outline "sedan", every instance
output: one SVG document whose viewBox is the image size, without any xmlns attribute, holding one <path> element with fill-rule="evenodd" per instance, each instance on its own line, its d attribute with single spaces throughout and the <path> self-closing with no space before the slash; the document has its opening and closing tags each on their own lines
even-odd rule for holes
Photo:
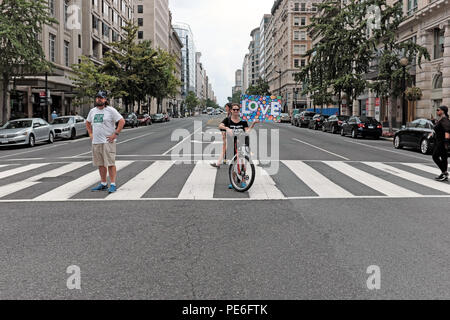
<svg viewBox="0 0 450 320">
<path fill-rule="evenodd" d="M 84 136 L 88 135 L 86 127 L 86 121 L 83 117 L 77 116 L 66 116 L 62 117 L 55 118 L 51 125 L 54 130 L 55 134 L 55 138 L 74 139 L 79 136 Z"/>
<path fill-rule="evenodd" d="M 394 140 L 394 147 L 397 149 L 401 149 L 404 147 L 412 148 L 420 150 L 424 154 L 431 154 L 434 147 L 435 141 L 434 128 L 434 124 L 431 120 L 425 119 L 419 119 L 408 124 L 395 133 Z"/>
<path fill-rule="evenodd" d="M 382 135 L 382 124 L 375 119 L 376 118 L 361 116 L 362 117 L 354 116 L 349 118 L 349 120 L 344 122 L 341 129 L 341 135 L 344 136 L 351 134 L 352 138 L 356 139 L 360 136 L 364 138 L 367 136 L 371 136 L 375 138 L 375 139 L 379 139 Z"/>
<path fill-rule="evenodd" d="M 131 113 L 122 114 L 122 115 L 125 120 L 125 127 L 128 126 L 129 126 L 132 128 L 137 127 L 138 125 L 138 121 L 137 117 L 135 113 L 131 112 Z"/>
<path fill-rule="evenodd" d="M 49 123 L 42 119 L 38 118 L 29 118 L 25 119 L 20 119 L 7 122 L 4 126 L 0 128 L 0 146 L 23 145 L 27 145 L 33 148 L 37 142 L 45 141 L 51 144 L 54 142 L 55 132 Z"/>
<path fill-rule="evenodd" d="M 281 116 L 280 122 L 283 123 L 290 123 L 291 121 L 291 119 L 288 113 L 282 113 Z"/>
<path fill-rule="evenodd" d="M 291 124 L 298 127 L 300 124 L 300 114 L 295 114 L 293 117 Z"/>
<path fill-rule="evenodd" d="M 345 121 L 348 121 L 350 117 L 348 116 L 339 116 L 333 115 L 328 118 L 326 122 L 323 123 L 322 130 L 324 132 L 330 132 L 334 134 L 338 133 L 341 131 L 342 125 Z"/>
<path fill-rule="evenodd" d="M 139 126 L 147 126 L 152 124 L 152 120 L 150 116 L 148 114 L 144 114 L 142 115 L 138 115 L 137 117 Z"/>
<path fill-rule="evenodd" d="M 301 127 L 308 127 L 310 122 L 312 119 L 316 114 L 315 112 L 309 112 L 305 111 L 301 113 L 300 112 L 299 125 Z"/>
<path fill-rule="evenodd" d="M 161 123 L 165 122 L 165 119 L 163 114 L 155 114 L 151 116 L 153 123 Z"/>
<path fill-rule="evenodd" d="M 326 121 L 329 117 L 328 115 L 324 115 L 316 114 L 310 121 L 308 127 L 311 129 L 318 130 L 322 128 L 324 121 Z"/>
</svg>

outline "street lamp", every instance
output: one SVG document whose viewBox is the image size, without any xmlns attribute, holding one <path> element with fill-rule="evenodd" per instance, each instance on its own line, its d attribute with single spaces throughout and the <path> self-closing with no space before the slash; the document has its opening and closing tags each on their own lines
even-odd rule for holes
<svg viewBox="0 0 450 320">
<path fill-rule="evenodd" d="M 405 96 L 406 86 L 406 67 L 408 66 L 409 62 L 408 58 L 404 57 L 400 60 L 400 66 L 401 64 L 403 70 L 402 83 L 402 125 L 406 125 L 407 121 L 406 117 L 407 117 Z"/>
</svg>

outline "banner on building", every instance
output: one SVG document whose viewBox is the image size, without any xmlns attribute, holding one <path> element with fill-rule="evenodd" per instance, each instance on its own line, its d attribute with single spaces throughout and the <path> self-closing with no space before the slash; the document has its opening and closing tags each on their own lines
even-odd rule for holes
<svg viewBox="0 0 450 320">
<path fill-rule="evenodd" d="M 253 122 L 257 120 L 261 122 L 281 122 L 282 104 L 282 97 L 272 96 L 259 96 L 241 95 L 241 118 L 246 121 Z"/>
</svg>

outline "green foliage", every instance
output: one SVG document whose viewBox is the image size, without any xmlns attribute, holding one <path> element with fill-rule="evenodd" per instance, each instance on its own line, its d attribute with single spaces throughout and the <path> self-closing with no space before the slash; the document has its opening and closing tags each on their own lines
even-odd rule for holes
<svg viewBox="0 0 450 320">
<path fill-rule="evenodd" d="M 195 109 L 198 106 L 199 102 L 194 92 L 190 90 L 185 100 L 185 104 L 186 104 L 188 110 L 192 113 Z"/>
<path fill-rule="evenodd" d="M 235 103 L 240 103 L 241 101 L 242 92 L 240 91 L 238 91 L 234 93 L 232 97 L 230 102 Z"/>
<path fill-rule="evenodd" d="M 267 96 L 271 96 L 269 84 L 264 80 L 260 78 L 259 77 L 256 84 L 249 87 L 246 92 L 247 95 L 252 95 Z M 234 95 L 233 98 L 234 100 Z"/>
<path fill-rule="evenodd" d="M 58 22 L 49 15 L 48 10 L 48 1 L 44 0 L 4 0 L 0 2 L 0 45 L 1 49 L 0 60 L 0 74 L 3 84 L 3 98 L 6 102 L 7 96 L 7 89 L 13 75 L 20 76 L 27 73 L 51 71 L 52 65 L 46 61 L 39 35 L 45 25 L 57 24 Z M 3 120 L 5 122 L 9 106 L 5 103 L 2 108 Z"/>
<path fill-rule="evenodd" d="M 410 87 L 405 90 L 406 99 L 409 101 L 416 101 L 421 99 L 423 95 L 422 90 L 418 87 Z"/>
</svg>

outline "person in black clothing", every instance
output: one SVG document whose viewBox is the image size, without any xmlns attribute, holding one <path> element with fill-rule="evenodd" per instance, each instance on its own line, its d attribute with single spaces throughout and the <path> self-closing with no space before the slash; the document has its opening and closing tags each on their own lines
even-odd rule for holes
<svg viewBox="0 0 450 320">
<path fill-rule="evenodd" d="M 448 181 L 449 177 L 448 168 L 448 151 L 450 139 L 450 123 L 448 111 L 448 107 L 442 105 L 437 111 L 437 113 L 440 118 L 436 125 L 434 129 L 435 133 L 435 145 L 433 155 L 433 160 L 438 166 L 442 173 L 439 177 L 436 177 L 436 180 L 444 182 L 444 181 Z"/>
</svg>

